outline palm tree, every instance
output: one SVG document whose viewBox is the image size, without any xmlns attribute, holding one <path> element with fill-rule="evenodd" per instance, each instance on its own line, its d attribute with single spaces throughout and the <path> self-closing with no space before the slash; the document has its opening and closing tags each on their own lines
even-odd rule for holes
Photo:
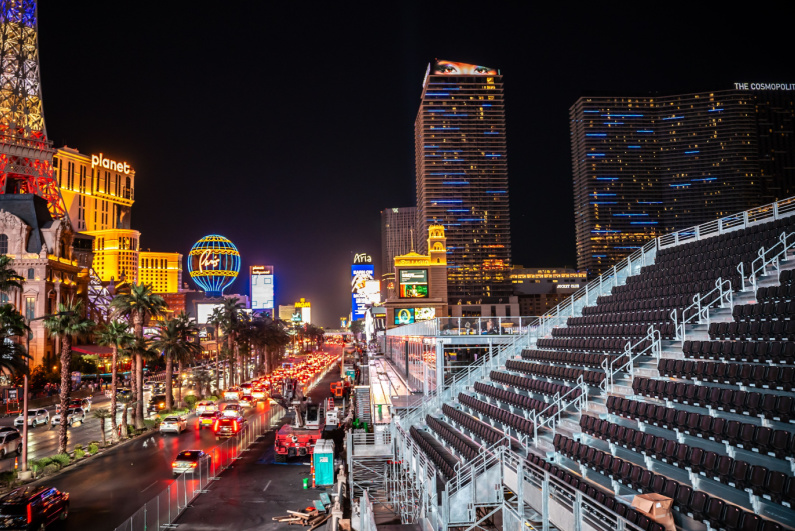
<svg viewBox="0 0 795 531">
<path fill-rule="evenodd" d="M 240 327 L 242 310 L 245 306 L 236 299 L 226 298 L 221 308 L 224 315 L 224 322 L 221 324 L 227 337 L 228 346 L 230 353 L 230 359 L 237 361 L 236 350 L 237 334 Z M 235 385 L 236 378 L 230 367 L 230 373 L 231 385 Z M 238 361 L 237 365 L 239 368 L 240 364 Z"/>
<path fill-rule="evenodd" d="M 129 332 L 129 326 L 128 322 L 112 320 L 100 328 L 95 333 L 95 337 L 99 345 L 108 346 L 112 347 L 111 390 L 111 401 L 110 410 L 115 412 L 117 408 L 118 360 L 119 350 L 127 347 L 135 337 Z M 111 427 L 114 439 L 117 437 L 117 425 L 116 414 L 111 415 Z"/>
<path fill-rule="evenodd" d="M 165 358 L 166 368 L 166 409 L 169 410 L 173 408 L 172 397 L 172 383 L 173 361 L 176 360 L 181 364 L 192 359 L 192 357 L 201 352 L 201 346 L 186 339 L 184 333 L 184 325 L 182 319 L 171 319 L 158 326 L 158 333 L 153 339 L 151 347 L 158 352 L 162 352 Z M 181 382 L 180 385 L 180 395 L 177 403 L 181 403 Z"/>
<path fill-rule="evenodd" d="M 120 431 L 119 435 L 121 439 L 126 439 L 128 435 L 128 409 L 135 406 L 135 399 L 131 396 L 123 396 L 118 399 L 118 401 L 122 406 L 122 413 L 121 418 Z"/>
<path fill-rule="evenodd" d="M 116 316 L 127 318 L 133 328 L 135 337 L 143 340 L 143 327 L 147 318 L 160 317 L 164 315 L 167 308 L 165 301 L 161 296 L 154 294 L 151 285 L 133 283 L 130 288 L 130 293 L 117 295 L 111 302 L 111 307 Z M 137 430 L 144 427 L 143 420 L 144 416 L 143 405 L 143 360 L 139 351 L 135 355 L 135 367 L 134 374 L 136 399 L 135 426 Z"/>
<path fill-rule="evenodd" d="M 21 289 L 25 279 L 16 272 L 11 266 L 13 259 L 7 255 L 0 255 L 0 292 L 5 293 L 15 289 Z"/>
<path fill-rule="evenodd" d="M 216 348 L 215 365 L 216 389 L 220 391 L 221 366 L 219 361 L 220 343 L 221 327 L 224 320 L 224 314 L 221 308 L 215 307 L 207 322 L 214 327 L 215 331 Z"/>
<path fill-rule="evenodd" d="M 191 343 L 196 347 L 192 353 L 187 357 L 178 357 L 174 358 L 178 365 L 179 382 L 178 391 L 178 402 L 181 403 L 182 399 L 182 383 L 181 376 L 184 370 L 184 365 L 193 361 L 195 357 L 202 353 L 202 349 L 198 340 L 199 328 L 194 319 L 189 316 L 182 310 L 174 319 L 179 323 L 180 332 L 185 343 Z"/>
<path fill-rule="evenodd" d="M 112 418 L 112 430 L 113 432 L 112 437 L 116 438 L 115 407 L 115 400 L 112 399 L 113 404 L 110 409 L 100 408 L 92 411 L 92 417 L 100 420 L 102 437 L 103 446 L 106 446 L 105 419 Z"/>
<path fill-rule="evenodd" d="M 28 332 L 29 328 L 23 317 L 12 304 L 2 304 L 0 307 L 0 372 L 7 373 L 12 376 L 23 374 L 28 372 L 27 360 L 29 357 L 25 347 L 20 343 L 11 341 L 11 338 L 17 338 Z"/>
<path fill-rule="evenodd" d="M 93 321 L 85 319 L 82 299 L 72 299 L 64 303 L 59 303 L 59 313 L 48 317 L 44 321 L 44 325 L 51 335 L 61 340 L 61 387 L 60 396 L 61 418 L 59 436 L 59 453 L 65 453 L 67 445 L 67 418 L 68 404 L 71 393 L 71 379 L 72 341 L 76 338 L 89 334 L 95 325 Z"/>
</svg>

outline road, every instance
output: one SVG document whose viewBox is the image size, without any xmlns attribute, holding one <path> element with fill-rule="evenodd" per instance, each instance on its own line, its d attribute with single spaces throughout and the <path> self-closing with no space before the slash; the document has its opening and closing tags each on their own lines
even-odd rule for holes
<svg viewBox="0 0 795 531">
<path fill-rule="evenodd" d="M 208 451 L 221 445 L 210 430 L 195 430 L 195 417 L 190 417 L 187 431 L 178 436 L 155 434 L 132 441 L 67 468 L 59 475 L 36 481 L 70 493 L 70 516 L 61 529 L 88 531 L 111 530 L 120 525 L 173 481 L 171 462 L 180 451 L 187 449 L 199 449 Z M 81 441 L 85 444 L 100 437 L 98 419 L 90 419 L 82 426 L 70 429 L 70 446 Z M 47 430 L 43 427 L 33 431 L 37 452 L 44 452 L 54 440 L 57 445 L 57 429 Z M 333 370 L 315 389 L 314 398 L 321 389 L 328 395 L 330 378 L 338 378 L 339 374 Z M 269 411 L 270 404 L 259 404 L 256 411 L 250 410 L 246 412 L 247 418 Z M 273 445 L 273 432 L 270 436 L 270 449 Z"/>
<path fill-rule="evenodd" d="M 274 529 L 285 529 L 287 525 L 273 521 L 271 517 L 287 515 L 286 510 L 303 510 L 319 497 L 320 491 L 329 493 L 331 489 L 303 489 L 303 479 L 310 476 L 309 458 L 293 459 L 287 464 L 277 464 L 273 462 L 275 434 L 278 427 L 259 439 L 243 457 L 221 476 L 220 480 L 212 483 L 207 493 L 200 495 L 184 513 L 175 522 L 180 530 L 225 530 L 234 531 Z M 329 383 L 340 380 L 339 371 L 331 370 L 309 394 L 315 404 L 330 396 Z M 285 417 L 278 425 L 291 421 L 291 417 Z"/>
</svg>

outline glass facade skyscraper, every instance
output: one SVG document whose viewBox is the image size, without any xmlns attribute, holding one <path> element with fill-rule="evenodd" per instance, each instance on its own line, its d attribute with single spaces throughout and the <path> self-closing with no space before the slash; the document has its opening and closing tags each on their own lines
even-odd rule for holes
<svg viewBox="0 0 795 531">
<path fill-rule="evenodd" d="M 413 249 L 412 242 L 428 237 L 417 231 L 417 207 L 398 207 L 396 208 L 387 208 L 381 211 L 381 241 L 382 245 L 381 268 L 381 275 L 394 275 L 394 257 L 406 254 Z"/>
<path fill-rule="evenodd" d="M 415 142 L 418 231 L 425 235 L 430 224 L 443 224 L 447 235 L 448 291 L 448 304 L 474 304 L 507 301 L 512 292 L 509 274 L 511 256 L 508 182 L 503 79 L 497 70 L 481 66 L 438 60 L 430 65 L 423 84 L 422 100 L 415 124 Z M 417 241 L 418 252 L 425 253 L 425 241 Z"/>
<path fill-rule="evenodd" d="M 580 98 L 570 110 L 578 268 L 592 273 L 601 273 L 652 238 L 668 232 L 679 230 L 793 194 L 795 181 L 795 141 L 793 91 L 765 91 L 725 90 L 680 95 L 628 97 L 618 96 L 592 96 Z"/>
</svg>

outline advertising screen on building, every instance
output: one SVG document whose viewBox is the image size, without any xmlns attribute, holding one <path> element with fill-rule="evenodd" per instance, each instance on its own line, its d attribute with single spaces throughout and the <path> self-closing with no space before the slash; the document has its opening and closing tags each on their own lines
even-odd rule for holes
<svg viewBox="0 0 795 531">
<path fill-rule="evenodd" d="M 224 305 L 220 304 L 215 304 L 201 303 L 196 305 L 197 319 L 197 324 L 207 324 L 207 323 L 215 308 L 220 308 Z"/>
<path fill-rule="evenodd" d="M 400 298 L 428 298 L 428 272 L 426 268 L 419 270 L 399 270 Z"/>
<path fill-rule="evenodd" d="M 401 325 L 410 324 L 415 322 L 415 308 L 399 308 L 395 309 L 394 320 L 394 325 Z"/>
<path fill-rule="evenodd" d="M 251 266 L 250 270 L 251 290 L 251 298 L 252 310 L 256 311 L 260 311 L 274 308 L 274 283 L 273 266 Z"/>
<path fill-rule="evenodd" d="M 414 308 L 415 321 L 427 320 L 435 319 L 435 308 L 431 307 L 422 307 L 420 308 Z"/>
<path fill-rule="evenodd" d="M 498 70 L 480 65 L 442 60 L 437 59 L 433 64 L 431 73 L 435 75 L 498 75 Z"/>
<path fill-rule="evenodd" d="M 367 305 L 369 302 L 369 297 L 367 289 L 367 282 L 374 280 L 374 266 L 371 264 L 354 264 L 352 267 L 352 279 L 351 283 L 352 301 L 352 320 L 364 319 Z"/>
</svg>

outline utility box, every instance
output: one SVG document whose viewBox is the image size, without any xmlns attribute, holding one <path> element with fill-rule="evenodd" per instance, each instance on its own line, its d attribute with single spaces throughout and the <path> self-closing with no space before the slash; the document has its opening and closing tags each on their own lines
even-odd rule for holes
<svg viewBox="0 0 795 531">
<path fill-rule="evenodd" d="M 315 486 L 330 486 L 334 484 L 334 440 L 321 439 L 317 441 L 312 455 L 315 473 Z"/>
</svg>

